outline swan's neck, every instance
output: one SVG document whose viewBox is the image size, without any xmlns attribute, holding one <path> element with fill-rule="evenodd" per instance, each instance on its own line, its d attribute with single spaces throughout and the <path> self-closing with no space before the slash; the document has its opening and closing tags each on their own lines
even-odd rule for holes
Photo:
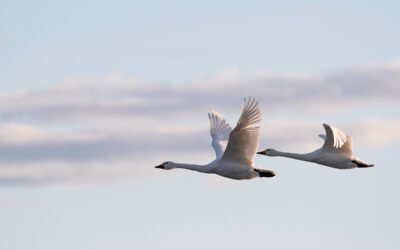
<svg viewBox="0 0 400 250">
<path fill-rule="evenodd" d="M 174 168 L 178 168 L 191 170 L 200 172 L 205 173 L 210 173 L 210 169 L 209 165 L 199 165 L 193 164 L 177 163 L 173 163 L 172 167 Z"/>
<path fill-rule="evenodd" d="M 278 156 L 290 158 L 306 161 L 312 161 L 314 160 L 313 153 L 301 154 L 296 153 L 284 152 L 275 150 L 269 153 L 270 156 Z"/>
</svg>

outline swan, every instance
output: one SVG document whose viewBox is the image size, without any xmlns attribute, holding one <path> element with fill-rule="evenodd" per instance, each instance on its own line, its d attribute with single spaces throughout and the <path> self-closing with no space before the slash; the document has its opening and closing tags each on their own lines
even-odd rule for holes
<svg viewBox="0 0 400 250">
<path fill-rule="evenodd" d="M 230 126 L 220 114 L 212 110 L 208 114 L 210 125 L 210 132 L 212 139 L 212 145 L 216 155 L 216 159 L 210 163 L 205 165 L 201 165 L 178 163 L 167 161 L 155 167 L 160 169 L 169 170 L 179 168 L 197 171 L 203 173 L 216 174 L 227 178 L 239 180 L 246 179 L 251 179 L 257 177 L 272 177 L 276 175 L 273 171 L 261 169 L 255 166 L 253 162 L 256 153 L 259 140 L 259 127 L 251 125 L 261 122 L 261 111 L 255 99 L 244 99 L 244 106 L 240 117 L 235 128 L 233 130 Z"/>
<path fill-rule="evenodd" d="M 352 152 L 352 137 L 337 128 L 334 127 L 327 124 L 323 124 L 325 129 L 326 135 L 319 135 L 324 141 L 322 148 L 316 150 L 310 153 L 302 154 L 283 152 L 273 149 L 267 149 L 256 154 L 260 154 L 270 156 L 279 156 L 291 158 L 315 163 L 328 166 L 333 168 L 342 169 L 362 168 L 373 167 L 374 165 L 366 162 L 354 156 Z"/>
</svg>

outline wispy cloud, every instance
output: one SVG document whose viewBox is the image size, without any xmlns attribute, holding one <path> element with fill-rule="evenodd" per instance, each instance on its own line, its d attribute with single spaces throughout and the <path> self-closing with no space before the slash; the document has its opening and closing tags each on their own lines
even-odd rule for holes
<svg viewBox="0 0 400 250">
<path fill-rule="evenodd" d="M 241 108 L 241 99 L 246 96 L 254 96 L 259 99 L 265 118 L 262 127 L 261 147 L 278 147 L 301 151 L 310 150 L 322 144 L 316 135 L 323 132 L 321 121 L 309 120 L 310 114 L 328 117 L 334 114 L 341 114 L 344 118 L 325 121 L 334 121 L 334 125 L 353 135 L 356 147 L 384 147 L 396 144 L 400 138 L 398 116 L 382 117 L 376 111 L 362 117 L 357 111 L 382 105 L 391 110 L 398 110 L 400 103 L 400 68 L 397 62 L 382 66 L 358 66 L 323 75 L 261 72 L 243 76 L 238 69 L 230 69 L 216 73 L 204 79 L 184 84 L 147 83 L 136 79 L 125 79 L 118 73 L 114 73 L 104 80 L 73 80 L 51 87 L 39 90 L 24 90 L 0 93 L 0 176 L 0 184 L 36 184 L 80 181 L 85 180 L 105 180 L 143 176 L 161 156 L 198 155 L 213 157 L 208 131 L 207 110 L 218 109 L 227 117 L 237 119 Z M 231 126 L 235 125 L 236 120 L 230 120 Z"/>
<path fill-rule="evenodd" d="M 239 70 L 233 69 L 219 72 L 205 79 L 190 83 L 180 84 L 147 83 L 136 80 L 122 80 L 119 76 L 112 81 L 77 81 L 37 91 L 21 91 L 14 93 L 1 93 L 0 110 L 0 117 L 4 120 L 29 119 L 40 120 L 86 119 L 121 116 L 149 117 L 179 115 L 183 112 L 190 113 L 207 110 L 211 106 L 226 109 L 236 109 L 237 100 L 245 96 L 254 96 L 261 100 L 263 104 L 274 108 L 268 111 L 273 112 L 295 107 L 300 112 L 310 111 L 341 112 L 348 109 L 371 105 L 384 102 L 399 105 L 400 87 L 400 67 L 393 63 L 382 67 L 373 66 L 355 67 L 320 76 L 302 74 L 274 74 L 263 72 L 241 79 Z"/>
</svg>

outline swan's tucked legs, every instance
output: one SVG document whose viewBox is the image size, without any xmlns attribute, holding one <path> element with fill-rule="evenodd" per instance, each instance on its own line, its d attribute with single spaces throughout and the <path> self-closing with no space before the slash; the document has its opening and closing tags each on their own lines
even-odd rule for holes
<svg viewBox="0 0 400 250">
<path fill-rule="evenodd" d="M 259 169 L 254 169 L 254 171 L 256 171 L 259 175 L 261 177 L 274 177 L 276 175 L 275 172 L 269 170 Z"/>
</svg>

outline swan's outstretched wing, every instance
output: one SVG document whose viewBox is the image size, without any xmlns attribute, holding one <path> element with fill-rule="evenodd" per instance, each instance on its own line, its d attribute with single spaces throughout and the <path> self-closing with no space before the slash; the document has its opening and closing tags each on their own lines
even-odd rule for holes
<svg viewBox="0 0 400 250">
<path fill-rule="evenodd" d="M 228 142 L 229 136 L 230 132 L 231 134 L 232 129 L 229 124 L 225 121 L 220 114 L 214 111 L 210 111 L 208 114 L 209 119 L 210 123 L 210 132 L 212 139 L 212 147 L 214 148 L 216 155 L 217 159 L 221 158 L 224 152 Z"/>
<path fill-rule="evenodd" d="M 326 137 L 324 145 L 322 146 L 322 150 L 337 153 L 348 156 L 352 156 L 352 137 L 337 128 L 334 127 L 327 124 L 323 124 L 326 133 Z"/>
<path fill-rule="evenodd" d="M 262 118 L 260 109 L 257 102 L 253 99 L 248 98 L 244 100 L 244 107 L 242 113 L 236 126 L 230 134 L 228 144 L 226 149 L 221 159 L 221 160 L 226 161 L 235 162 L 247 165 L 252 167 L 253 163 L 254 155 L 256 154 L 259 140 L 259 127 L 250 126 L 261 121 Z"/>
</svg>

